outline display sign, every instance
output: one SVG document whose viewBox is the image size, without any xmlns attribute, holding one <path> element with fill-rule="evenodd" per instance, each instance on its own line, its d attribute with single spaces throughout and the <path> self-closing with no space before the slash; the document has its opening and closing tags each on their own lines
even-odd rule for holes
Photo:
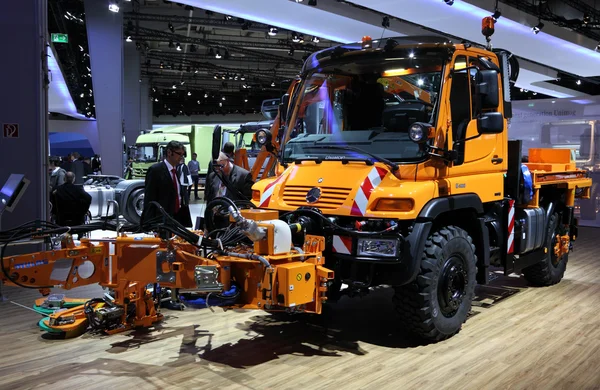
<svg viewBox="0 0 600 390">
<path fill-rule="evenodd" d="M 57 33 L 52 33 L 51 36 L 51 41 L 54 43 L 68 43 L 68 36 L 67 34 Z"/>
<path fill-rule="evenodd" d="M 15 123 L 11 124 L 3 124 L 3 134 L 4 138 L 19 138 L 19 124 L 13 124 Z"/>
</svg>

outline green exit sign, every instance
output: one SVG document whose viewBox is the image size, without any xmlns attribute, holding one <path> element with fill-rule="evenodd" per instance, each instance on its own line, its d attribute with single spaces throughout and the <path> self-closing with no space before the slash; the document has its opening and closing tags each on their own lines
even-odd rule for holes
<svg viewBox="0 0 600 390">
<path fill-rule="evenodd" d="M 68 35 L 66 34 L 56 33 L 52 33 L 51 36 L 51 41 L 54 43 L 68 43 Z"/>
</svg>

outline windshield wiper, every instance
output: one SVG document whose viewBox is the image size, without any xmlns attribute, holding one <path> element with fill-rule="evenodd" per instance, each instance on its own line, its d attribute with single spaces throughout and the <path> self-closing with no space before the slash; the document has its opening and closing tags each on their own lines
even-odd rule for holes
<svg viewBox="0 0 600 390">
<path fill-rule="evenodd" d="M 392 172 L 396 172 L 399 168 L 398 164 L 395 163 L 389 160 L 372 153 L 364 150 L 360 148 L 351 146 L 343 145 L 312 145 L 307 148 L 324 149 L 334 149 L 354 151 L 371 157 L 378 161 L 383 163 L 387 165 L 391 168 Z"/>
</svg>

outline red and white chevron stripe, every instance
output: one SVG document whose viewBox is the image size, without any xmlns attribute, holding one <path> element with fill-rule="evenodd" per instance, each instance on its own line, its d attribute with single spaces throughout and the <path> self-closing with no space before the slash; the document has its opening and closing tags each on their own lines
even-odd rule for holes
<svg viewBox="0 0 600 390">
<path fill-rule="evenodd" d="M 514 252 L 514 233 L 515 215 L 515 211 L 514 207 L 515 201 L 513 200 L 509 200 L 508 223 L 508 230 L 507 249 L 507 253 L 510 254 Z"/>
<path fill-rule="evenodd" d="M 332 242 L 332 252 L 336 253 L 345 254 L 349 255 L 352 254 L 352 238 L 350 237 L 340 236 L 334 235 Z"/>
<path fill-rule="evenodd" d="M 275 180 L 266 186 L 265 189 L 261 195 L 261 197 L 259 205 L 260 208 L 268 206 L 270 201 L 276 185 L 282 180 L 285 175 L 286 174 L 283 174 L 280 176 Z"/>
<path fill-rule="evenodd" d="M 385 169 L 377 167 L 373 167 L 359 188 L 356 194 L 351 211 L 351 215 L 358 216 L 363 216 L 366 212 L 367 206 L 372 192 L 381 182 L 385 176 L 387 172 Z"/>
</svg>

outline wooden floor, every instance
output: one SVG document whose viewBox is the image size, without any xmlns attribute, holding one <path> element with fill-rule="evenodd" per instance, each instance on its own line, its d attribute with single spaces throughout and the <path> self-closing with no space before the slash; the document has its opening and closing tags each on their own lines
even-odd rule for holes
<svg viewBox="0 0 600 390">
<path fill-rule="evenodd" d="M 459 334 L 441 343 L 425 345 L 405 334 L 395 324 L 395 315 L 390 303 L 390 290 L 377 290 L 365 298 L 344 299 L 333 307 L 329 317 L 293 317 L 291 321 L 283 321 L 262 312 L 239 312 L 203 309 L 180 312 L 165 311 L 167 318 L 158 329 L 104 337 L 86 335 L 72 340 L 47 340 L 35 325 L 41 316 L 15 305 L 11 301 L 30 306 L 37 295 L 35 291 L 9 288 L 3 290 L 9 301 L 0 303 L 0 389 L 95 389 L 441 389 L 600 389 L 600 261 L 597 250 L 600 229 L 583 229 L 572 254 L 565 279 L 558 285 L 547 288 L 529 288 L 521 277 L 499 277 L 490 286 L 479 287 L 473 314 Z M 100 288 L 68 292 L 71 297 L 100 296 Z"/>
</svg>

